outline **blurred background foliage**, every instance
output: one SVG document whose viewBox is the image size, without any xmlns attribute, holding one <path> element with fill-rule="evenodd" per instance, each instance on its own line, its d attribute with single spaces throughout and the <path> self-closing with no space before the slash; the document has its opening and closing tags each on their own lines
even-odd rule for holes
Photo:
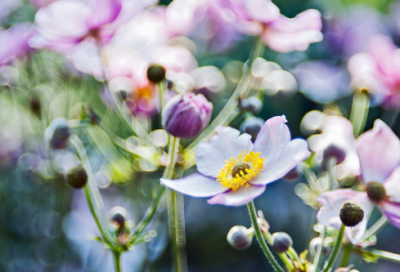
<svg viewBox="0 0 400 272">
<path fill-rule="evenodd" d="M 87 234 L 97 232 L 81 191 L 73 190 L 66 185 L 62 177 L 53 167 L 58 162 L 47 157 L 44 143 L 43 133 L 54 118 L 64 117 L 70 120 L 83 119 L 88 123 L 100 124 L 91 129 L 89 134 L 83 133 L 82 123 L 71 123 L 72 131 L 85 140 L 94 171 L 99 175 L 98 180 L 107 210 L 116 205 L 127 207 L 134 222 L 138 222 L 143 215 L 159 182 L 162 172 L 152 165 L 152 158 L 163 150 L 148 150 L 135 145 L 135 138 L 131 139 L 132 148 L 120 147 L 109 140 L 116 135 L 122 139 L 127 139 L 131 133 L 117 115 L 106 107 L 99 93 L 102 86 L 94 78 L 74 72 L 62 57 L 49 51 L 43 50 L 29 56 L 29 61 L 17 68 L 9 68 L 8 74 L 19 73 L 20 81 L 15 85 L 1 85 L 0 91 L 0 271 L 14 272 L 51 271 L 111 271 L 112 263 L 111 254 Z M 211 206 L 203 199 L 185 197 L 185 212 L 189 271 L 271 271 L 256 242 L 247 251 L 236 251 L 227 244 L 226 235 L 233 225 L 250 226 L 246 207 Z M 308 242 L 317 234 L 311 230 L 316 221 L 315 217 L 316 211 L 306 205 L 295 193 L 295 183 L 279 181 L 268 186 L 265 194 L 255 200 L 257 208 L 263 211 L 271 226 L 271 232 L 282 231 L 289 233 L 295 242 L 294 247 L 299 253 L 308 248 Z M 150 228 L 157 231 L 157 236 L 148 243 L 143 244 L 123 255 L 124 271 L 170 271 L 170 259 L 167 239 L 166 214 L 161 208 Z M 272 116 L 285 114 L 293 137 L 307 137 L 300 132 L 300 122 L 307 112 L 317 109 L 337 108 L 348 117 L 351 101 L 350 97 L 341 98 L 337 103 L 322 105 L 309 100 L 298 92 L 291 96 L 263 96 L 263 107 L 259 117 L 266 119 Z M 308 8 L 319 8 L 329 21 L 330 12 L 342 12 L 355 4 L 369 5 L 387 16 L 392 0 L 325 0 L 321 1 L 291 0 L 275 0 L 283 15 L 291 17 Z M 300 62 L 309 59 L 323 59 L 337 62 L 329 48 L 329 39 L 320 43 L 311 45 L 309 51 L 284 54 L 279 54 L 267 49 L 264 54 L 265 59 L 278 63 L 285 69 L 290 70 Z M 223 70 L 230 61 L 246 61 L 252 44 L 251 38 L 239 41 L 229 53 L 219 54 L 199 50 L 196 57 L 200 66 L 213 65 Z M 19 22 L 34 21 L 35 9 L 26 0 L 2 21 L 2 27 L 7 28 Z M 398 230 L 389 225 L 379 234 L 377 247 L 400 254 L 400 243 Z M 352 260 L 362 272 L 383 271 L 399 271 L 399 265 L 383 261 L 378 264 L 367 264 L 358 256 L 353 254 Z M 379 108 L 372 108 L 369 114 L 366 129 L 370 129 L 375 118 L 391 118 L 391 114 Z M 214 104 L 214 114 L 218 112 L 230 95 L 229 91 L 208 97 Z M 233 121 L 232 126 L 238 128 L 243 120 L 242 116 Z M 150 154 L 145 158 L 137 157 L 136 152 Z M 233 90 L 235 83 L 231 82 L 227 88 Z M 155 125 L 161 121 L 156 118 L 152 121 Z M 170 1 L 163 0 L 160 4 L 167 5 Z M 396 133 L 400 133 L 398 124 L 394 129 Z M 371 221 L 379 218 L 376 212 Z"/>
</svg>

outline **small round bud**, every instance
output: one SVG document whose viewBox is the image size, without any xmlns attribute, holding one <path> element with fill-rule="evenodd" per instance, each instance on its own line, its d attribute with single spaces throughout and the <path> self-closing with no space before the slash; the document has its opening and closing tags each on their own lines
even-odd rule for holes
<svg viewBox="0 0 400 272">
<path fill-rule="evenodd" d="M 252 139 L 254 142 L 261 128 L 265 122 L 264 120 L 258 117 L 249 117 L 241 124 L 240 129 L 242 133 L 246 133 L 250 135 L 251 135 Z"/>
<path fill-rule="evenodd" d="M 254 231 L 243 226 L 233 226 L 228 233 L 227 238 L 228 243 L 234 248 L 238 250 L 244 250 L 248 248 L 252 243 L 252 239 L 254 234 Z"/>
<path fill-rule="evenodd" d="M 323 161 L 325 161 L 325 165 L 330 158 L 335 158 L 336 160 L 336 164 L 340 164 L 341 163 L 345 160 L 346 156 L 346 152 L 340 147 L 336 145 L 331 145 L 327 147 L 326 147 L 323 153 Z"/>
<path fill-rule="evenodd" d="M 118 93 L 120 98 L 123 100 L 126 100 L 128 97 L 128 92 L 125 90 L 120 90 Z"/>
<path fill-rule="evenodd" d="M 69 137 L 70 137 L 71 133 L 67 120 L 64 118 L 57 118 L 52 121 L 49 127 L 46 131 L 47 131 L 46 134 L 48 134 L 50 142 L 50 147 L 54 149 L 63 149 L 67 147 Z"/>
<path fill-rule="evenodd" d="M 315 237 L 317 238 L 312 239 L 309 247 L 311 255 L 314 257 L 322 243 L 322 239 L 319 237 Z M 322 254 L 325 256 L 329 254 L 331 249 L 328 244 L 327 241 L 327 239 L 325 239 L 323 245 L 322 250 Z"/>
<path fill-rule="evenodd" d="M 254 114 L 257 114 L 261 112 L 262 108 L 262 104 L 261 100 L 257 97 L 255 96 L 251 96 L 253 97 L 245 98 L 241 99 L 239 104 L 238 106 L 240 110 L 244 111 L 248 111 Z"/>
<path fill-rule="evenodd" d="M 160 65 L 156 64 L 153 64 L 149 66 L 147 70 L 147 76 L 150 81 L 154 83 L 157 83 L 162 81 L 163 80 L 164 80 L 166 72 L 164 67 Z"/>
<path fill-rule="evenodd" d="M 124 226 L 126 221 L 127 221 L 129 216 L 127 211 L 125 208 L 118 206 L 114 206 L 110 211 L 110 220 L 115 223 L 119 226 Z"/>
<path fill-rule="evenodd" d="M 76 189 L 80 189 L 84 187 L 86 185 L 88 178 L 88 176 L 86 170 L 80 165 L 79 165 L 70 169 L 66 174 L 66 180 L 68 185 Z"/>
<path fill-rule="evenodd" d="M 345 226 L 350 227 L 356 226 L 358 224 L 362 221 L 364 216 L 364 212 L 360 205 L 357 202 L 353 201 L 347 201 L 342 204 L 339 215 L 342 222 Z"/>
<path fill-rule="evenodd" d="M 303 169 L 301 164 L 299 164 L 291 170 L 283 177 L 284 179 L 284 180 L 292 182 L 297 181 L 302 175 Z"/>
<path fill-rule="evenodd" d="M 387 198 L 386 190 L 382 183 L 378 182 L 370 182 L 367 184 L 366 191 L 366 192 L 370 200 L 376 203 L 378 203 Z"/>
<path fill-rule="evenodd" d="M 293 244 L 292 238 L 286 233 L 284 232 L 277 232 L 272 235 L 273 239 L 273 244 L 272 246 L 274 250 L 278 253 L 283 253 L 287 251 Z"/>
</svg>

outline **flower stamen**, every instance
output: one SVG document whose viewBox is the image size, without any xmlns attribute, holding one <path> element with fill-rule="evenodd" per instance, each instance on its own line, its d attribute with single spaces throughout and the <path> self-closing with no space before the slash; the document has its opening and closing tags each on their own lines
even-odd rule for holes
<svg viewBox="0 0 400 272">
<path fill-rule="evenodd" d="M 245 185 L 249 186 L 248 182 L 250 182 L 252 178 L 256 177 L 263 168 L 264 158 L 260 158 L 260 152 L 256 152 L 250 151 L 248 154 L 246 151 L 242 151 L 237 158 L 231 158 L 231 160 L 226 162 L 226 164 L 221 170 L 217 176 L 217 180 L 225 187 L 230 188 L 234 191 Z"/>
</svg>

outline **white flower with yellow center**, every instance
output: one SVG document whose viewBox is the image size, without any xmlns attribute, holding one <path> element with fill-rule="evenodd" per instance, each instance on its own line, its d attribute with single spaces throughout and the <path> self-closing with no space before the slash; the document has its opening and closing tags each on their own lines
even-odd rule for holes
<svg viewBox="0 0 400 272">
<path fill-rule="evenodd" d="M 308 157 L 309 153 L 306 141 L 299 139 L 291 140 L 290 132 L 286 124 L 286 116 L 277 116 L 265 121 L 253 145 L 251 136 L 245 133 L 241 135 L 238 130 L 228 127 L 217 127 L 217 134 L 211 138 L 209 142 L 199 143 L 196 158 L 198 173 L 176 180 L 161 179 L 162 183 L 168 187 L 181 193 L 197 197 L 213 197 L 207 201 L 211 204 L 220 204 L 238 206 L 246 204 L 264 192 L 266 185 L 283 177 L 300 162 Z"/>
</svg>

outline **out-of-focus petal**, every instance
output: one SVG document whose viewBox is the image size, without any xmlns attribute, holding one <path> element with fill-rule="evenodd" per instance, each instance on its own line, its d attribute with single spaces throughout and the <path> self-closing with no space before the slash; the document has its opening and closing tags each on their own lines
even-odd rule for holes
<svg viewBox="0 0 400 272">
<path fill-rule="evenodd" d="M 388 221 L 398 228 L 400 228 L 400 203 L 398 202 L 384 201 L 380 206 L 381 209 L 384 215 L 387 217 Z"/>
<path fill-rule="evenodd" d="M 239 136 L 240 132 L 230 127 L 217 127 L 217 134 L 211 138 L 209 142 L 203 142 L 198 145 L 196 157 L 197 167 L 198 171 L 204 175 L 212 177 L 216 177 L 221 169 L 225 166 L 227 160 L 231 160 L 231 158 L 236 158 L 243 151 L 250 151 L 253 149 L 253 145 L 251 141 L 251 136 L 247 134 L 243 134 Z"/>
<path fill-rule="evenodd" d="M 364 212 L 364 218 L 357 226 L 353 227 L 346 227 L 345 233 L 347 238 L 354 244 L 358 244 L 363 236 L 365 232 L 370 212 L 371 212 L 373 208 L 373 204 L 369 200 L 367 194 L 363 192 L 357 192 L 350 189 L 340 189 L 337 190 L 326 192 L 320 195 L 317 200 L 322 206 L 320 210 L 317 214 L 317 218 L 319 222 L 323 225 L 328 226 L 332 226 L 338 228 L 340 227 L 341 223 L 339 216 L 340 209 L 342 204 L 346 201 L 351 200 L 356 201 L 362 208 Z"/>
<path fill-rule="evenodd" d="M 394 202 L 400 202 L 400 167 L 397 167 L 389 177 L 383 182 L 386 192 L 389 201 Z"/>
<path fill-rule="evenodd" d="M 98 28 L 115 20 L 119 14 L 121 10 L 122 6 L 122 0 L 91 0 L 89 3 L 90 10 L 90 14 L 87 20 L 88 28 L 93 29 Z"/>
<path fill-rule="evenodd" d="M 29 39 L 33 36 L 33 29 L 30 23 L 19 23 L 8 29 L 0 32 L 0 66 L 8 63 L 14 59 L 19 57 L 26 53 L 26 52 L 30 50 L 30 47 L 28 43 Z"/>
<path fill-rule="evenodd" d="M 295 51 L 305 51 L 311 43 L 322 41 L 323 37 L 321 30 L 322 26 L 321 15 L 319 11 L 310 9 L 299 14 L 295 18 L 290 19 L 282 15 L 276 20 L 266 25 L 265 29 L 262 36 L 264 42 L 272 49 L 278 52 L 285 53 Z"/>
<path fill-rule="evenodd" d="M 289 129 L 285 123 L 287 122 L 285 115 L 273 117 L 267 120 L 262 127 L 254 143 L 254 152 L 261 152 L 261 157 L 265 158 L 264 164 L 269 164 L 273 161 L 275 161 L 277 156 L 282 153 L 285 147 L 290 141 L 291 137 Z"/>
<path fill-rule="evenodd" d="M 269 23 L 273 20 L 278 19 L 280 12 L 279 8 L 269 0 L 244 0 L 244 5 L 247 10 L 249 17 L 253 20 L 265 23 Z"/>
<path fill-rule="evenodd" d="M 180 179 L 175 180 L 161 179 L 161 183 L 170 188 L 178 192 L 195 197 L 207 197 L 214 196 L 221 193 L 225 192 L 229 189 L 221 186 L 222 185 L 213 178 L 206 177 L 198 173 L 184 177 Z"/>
<path fill-rule="evenodd" d="M 304 160 L 309 156 L 308 146 L 306 141 L 301 139 L 296 139 L 289 142 L 281 153 L 275 157 L 275 159 L 264 164 L 264 168 L 260 174 L 257 177 L 250 181 L 251 184 L 267 184 L 271 182 L 275 181 L 281 178 L 285 175 L 291 170 L 299 163 Z"/>
<path fill-rule="evenodd" d="M 248 186 L 243 186 L 237 190 L 235 191 L 232 190 L 224 193 L 219 194 L 215 196 L 209 200 L 208 201 L 209 204 L 220 204 L 230 206 L 239 206 L 247 204 L 255 198 L 262 194 L 265 190 L 266 186 L 255 186 L 252 185 Z"/>
<path fill-rule="evenodd" d="M 56 48 L 58 43 L 65 44 L 78 44 L 88 33 L 89 29 L 86 21 L 90 11 L 88 6 L 80 1 L 73 0 L 69 1 L 60 1 L 54 2 L 48 6 L 42 8 L 36 13 L 35 22 L 37 25 L 38 32 L 42 38 L 42 47 L 51 48 Z"/>
<path fill-rule="evenodd" d="M 373 129 L 362 134 L 357 140 L 357 152 L 359 157 L 361 168 L 361 175 L 364 182 L 366 183 L 373 181 L 383 182 L 393 171 L 400 163 L 400 141 L 390 128 L 382 120 L 376 120 Z"/>
</svg>

